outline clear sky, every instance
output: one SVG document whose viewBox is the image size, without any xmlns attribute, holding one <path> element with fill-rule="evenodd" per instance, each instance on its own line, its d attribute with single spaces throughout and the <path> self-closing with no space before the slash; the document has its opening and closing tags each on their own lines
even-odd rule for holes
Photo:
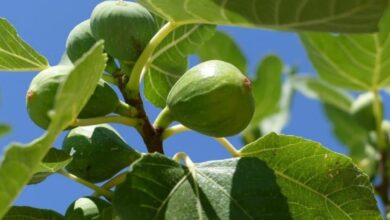
<svg viewBox="0 0 390 220">
<path fill-rule="evenodd" d="M 48 58 L 51 65 L 55 65 L 59 60 L 64 50 L 65 41 L 70 30 L 76 25 L 89 17 L 95 5 L 99 3 L 99 0 L 82 1 L 78 0 L 41 0 L 37 1 L 25 0 L 1 0 L 0 5 L 0 17 L 5 17 L 14 25 L 21 36 L 36 49 Z M 298 38 L 294 33 L 271 32 L 258 29 L 247 29 L 227 27 L 220 28 L 228 32 L 238 41 L 249 61 L 249 76 L 254 72 L 258 62 L 264 55 L 271 53 L 279 54 L 287 65 L 296 64 L 301 72 L 312 74 L 314 71 Z M 41 135 L 44 131 L 33 124 L 28 117 L 25 104 L 25 94 L 31 80 L 37 73 L 0 73 L 0 123 L 7 123 L 13 126 L 13 132 L 9 135 L 0 140 L 0 155 L 3 154 L 3 149 L 11 142 L 19 142 L 26 143 Z M 332 150 L 339 152 L 346 152 L 332 135 L 330 125 L 324 117 L 321 105 L 298 94 L 294 98 L 291 119 L 283 133 L 297 135 L 320 142 Z M 33 206 L 41 208 L 49 208 L 63 213 L 69 203 L 81 196 L 91 194 L 90 190 L 60 176 L 54 175 L 43 183 L 25 188 L 16 204 Z M 164 146 L 168 157 L 179 151 L 186 151 L 194 161 L 198 162 L 228 158 L 229 154 L 212 139 L 194 132 L 188 132 L 176 136 L 168 140 Z M 130 145 L 141 151 L 145 151 L 145 147 L 134 129 L 121 126 L 115 126 Z M 147 110 L 151 115 L 151 119 L 155 118 L 159 110 L 147 103 Z M 241 147 L 242 143 L 238 137 L 229 138 L 236 147 Z M 62 140 L 60 136 L 55 146 L 60 148 Z"/>
</svg>

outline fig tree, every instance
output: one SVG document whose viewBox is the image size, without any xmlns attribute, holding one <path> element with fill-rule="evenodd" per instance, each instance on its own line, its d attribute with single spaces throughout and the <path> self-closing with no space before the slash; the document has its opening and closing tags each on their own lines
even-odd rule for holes
<svg viewBox="0 0 390 220">
<path fill-rule="evenodd" d="M 83 56 L 83 54 L 89 51 L 96 42 L 96 40 L 93 35 L 90 26 L 90 20 L 87 20 L 77 25 L 70 33 L 67 40 L 66 45 L 66 51 L 69 58 L 73 63 Z"/>
<path fill-rule="evenodd" d="M 91 27 L 93 35 L 98 39 L 103 39 L 105 42 L 105 48 L 108 53 L 114 57 L 122 61 L 135 62 L 157 30 L 157 25 L 154 18 L 151 13 L 138 3 L 123 1 L 104 1 L 95 7 L 91 16 Z"/>
<path fill-rule="evenodd" d="M 114 129 L 108 125 L 98 125 L 94 126 L 90 126 L 78 127 L 71 130 L 64 140 L 62 148 L 74 158 L 66 167 L 69 172 L 79 177 L 94 183 L 103 181 L 108 179 L 124 168 L 130 165 L 134 161 L 139 158 L 140 154 L 128 146 Z"/>
<path fill-rule="evenodd" d="M 100 219 L 104 210 L 111 207 L 111 204 L 107 202 L 104 200 L 94 197 L 81 197 L 72 203 L 67 209 L 65 215 L 65 219 L 68 220 L 95 220 Z"/>
<path fill-rule="evenodd" d="M 190 128 L 199 132 L 210 136 L 219 137 L 235 135 L 241 131 L 249 124 L 254 112 L 254 99 L 252 93 L 250 80 L 244 75 L 234 66 L 228 63 L 221 61 L 213 60 L 199 64 L 188 71 L 178 80 L 169 93 L 167 100 L 167 108 L 169 112 L 175 120 Z"/>
<path fill-rule="evenodd" d="M 32 80 L 26 96 L 27 108 L 29 115 L 33 122 L 43 129 L 47 129 L 50 122 L 50 119 L 48 113 L 54 106 L 54 104 L 56 93 L 59 87 L 65 80 L 72 67 L 70 66 L 53 66 L 41 72 Z M 114 111 L 119 104 L 119 100 L 115 92 L 108 84 L 101 80 L 98 84 L 94 93 L 78 117 L 81 118 L 87 118 L 103 116 Z"/>
</svg>

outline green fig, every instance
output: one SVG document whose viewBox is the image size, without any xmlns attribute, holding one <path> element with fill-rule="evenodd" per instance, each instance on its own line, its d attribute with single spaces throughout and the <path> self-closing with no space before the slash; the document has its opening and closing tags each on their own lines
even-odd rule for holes
<svg viewBox="0 0 390 220">
<path fill-rule="evenodd" d="M 247 127 L 253 115 L 255 106 L 251 88 L 251 83 L 249 79 L 241 73 L 239 69 L 232 65 L 222 61 L 213 60 L 199 64 L 188 71 L 178 80 L 169 93 L 167 100 L 167 108 L 174 119 L 191 129 L 210 136 L 218 137 L 231 136 L 237 134 Z"/>
<path fill-rule="evenodd" d="M 73 63 L 75 62 L 82 57 L 84 53 L 88 52 L 94 45 L 96 42 L 96 40 L 93 35 L 90 26 L 90 20 L 87 20 L 77 25 L 70 33 L 67 40 L 66 45 L 66 51 L 69 58 Z"/>
<path fill-rule="evenodd" d="M 104 210 L 109 208 L 112 207 L 111 204 L 103 200 L 96 197 L 81 197 L 75 201 L 68 207 L 66 211 L 65 218 L 67 220 L 95 220 L 102 219 L 102 215 Z"/>
<path fill-rule="evenodd" d="M 26 96 L 27 108 L 29 115 L 33 122 L 37 124 L 40 128 L 46 129 L 50 123 L 50 119 L 48 115 L 49 111 L 53 109 L 55 98 L 58 88 L 64 81 L 67 75 L 71 70 L 72 66 L 53 66 L 41 72 L 32 80 Z M 119 104 L 119 100 L 115 92 L 108 84 L 101 80 L 99 82 L 95 91 L 78 117 L 81 118 L 87 118 L 103 116 L 112 112 L 116 109 Z"/>
<path fill-rule="evenodd" d="M 138 3 L 123 1 L 104 1 L 96 6 L 91 16 L 91 27 L 93 35 L 98 39 L 103 39 L 105 42 L 105 50 L 116 59 L 127 62 L 132 62 L 136 61 L 148 43 L 157 31 L 157 25 L 154 18 L 151 13 Z"/>
<path fill-rule="evenodd" d="M 114 129 L 108 125 L 97 125 L 91 126 L 78 127 L 71 130 L 64 140 L 62 149 L 73 157 L 72 161 L 65 168 L 71 173 L 79 177 L 94 183 L 101 182 L 110 178 L 124 168 L 130 165 L 134 161 L 140 157 L 139 153 L 128 146 Z"/>
</svg>

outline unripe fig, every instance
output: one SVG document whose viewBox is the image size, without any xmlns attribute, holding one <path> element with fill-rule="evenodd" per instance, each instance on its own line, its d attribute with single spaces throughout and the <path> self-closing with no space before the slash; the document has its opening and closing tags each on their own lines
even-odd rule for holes
<svg viewBox="0 0 390 220">
<path fill-rule="evenodd" d="M 95 220 L 100 219 L 104 210 L 110 208 L 111 206 L 112 205 L 104 200 L 94 197 L 81 197 L 72 203 L 67 209 L 65 215 L 65 219 L 68 220 Z"/>
<path fill-rule="evenodd" d="M 105 48 L 108 53 L 114 57 L 122 61 L 135 62 L 157 30 L 157 25 L 153 17 L 147 9 L 137 3 L 122 1 L 104 1 L 95 7 L 91 16 L 91 27 L 93 35 L 98 39 L 103 39 L 105 42 Z"/>
<path fill-rule="evenodd" d="M 254 112 L 254 99 L 251 90 L 251 85 L 250 80 L 243 75 L 236 67 L 228 63 L 221 61 L 213 60 L 199 64 L 188 71 L 178 80 L 169 93 L 167 100 L 167 107 L 174 119 L 191 129 L 210 136 L 221 137 L 234 135 L 242 131 L 249 124 Z"/>
<path fill-rule="evenodd" d="M 90 26 L 90 20 L 87 20 L 77 25 L 70 33 L 67 40 L 66 45 L 66 51 L 69 58 L 73 63 L 83 56 L 83 54 L 87 52 L 93 47 L 96 42 L 96 40 L 93 35 Z"/>
<path fill-rule="evenodd" d="M 27 108 L 30 117 L 40 128 L 46 129 L 50 123 L 50 119 L 48 115 L 48 112 L 53 109 L 56 94 L 59 87 L 65 80 L 72 67 L 70 66 L 53 66 L 41 72 L 32 80 L 26 96 Z M 81 118 L 87 118 L 103 116 L 114 111 L 119 103 L 119 100 L 115 92 L 108 84 L 101 80 L 98 84 L 93 94 L 84 108 L 78 117 Z"/>
<path fill-rule="evenodd" d="M 108 125 L 99 125 L 95 126 L 90 126 L 78 127 L 71 130 L 64 140 L 62 149 L 73 157 L 72 161 L 65 168 L 71 173 L 90 182 L 101 182 L 110 178 L 118 172 L 129 165 L 134 161 L 139 158 L 140 154 L 128 146 L 114 129 Z"/>
</svg>

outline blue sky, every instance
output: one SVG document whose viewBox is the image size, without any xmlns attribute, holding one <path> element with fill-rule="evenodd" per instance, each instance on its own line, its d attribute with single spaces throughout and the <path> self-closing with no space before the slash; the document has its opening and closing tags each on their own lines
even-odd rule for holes
<svg viewBox="0 0 390 220">
<path fill-rule="evenodd" d="M 27 0 L 9 1 L 3 0 L 0 4 L 0 17 L 5 17 L 15 26 L 20 35 L 36 49 L 48 58 L 51 65 L 55 65 L 59 60 L 64 50 L 66 38 L 70 30 L 76 25 L 89 17 L 92 10 L 100 1 L 96 0 L 83 1 L 65 0 L 52 1 L 46 0 L 33 1 Z M 234 37 L 242 48 L 249 61 L 249 74 L 253 74 L 259 60 L 265 55 L 271 53 L 278 54 L 289 65 L 296 64 L 299 68 L 300 72 L 313 73 L 314 71 L 298 38 L 294 33 L 265 31 L 257 29 L 247 29 L 228 27 L 220 27 Z M 7 123 L 13 126 L 13 133 L 0 140 L 0 156 L 5 146 L 12 142 L 19 142 L 26 143 L 41 135 L 44 131 L 34 125 L 28 117 L 25 105 L 25 94 L 31 80 L 37 73 L 0 73 L 0 123 Z M 323 115 L 322 109 L 319 103 L 308 99 L 298 94 L 294 98 L 291 119 L 283 133 L 297 135 L 320 142 L 332 150 L 339 152 L 346 152 L 332 135 L 330 126 Z M 41 208 L 49 208 L 63 213 L 69 203 L 81 196 L 91 194 L 90 190 L 60 176 L 52 176 L 42 184 L 28 187 L 22 193 L 16 204 L 33 206 Z M 194 161 L 198 162 L 228 158 L 229 154 L 212 139 L 194 132 L 188 132 L 176 136 L 168 140 L 165 145 L 166 154 L 170 156 L 179 151 L 186 151 Z M 130 145 L 139 150 L 146 151 L 141 139 L 133 129 L 122 126 L 115 126 Z M 147 103 L 147 109 L 153 120 L 159 111 Z M 236 147 L 241 147 L 242 143 L 238 137 L 229 138 Z M 57 140 L 55 147 L 61 147 L 62 137 Z"/>
</svg>

